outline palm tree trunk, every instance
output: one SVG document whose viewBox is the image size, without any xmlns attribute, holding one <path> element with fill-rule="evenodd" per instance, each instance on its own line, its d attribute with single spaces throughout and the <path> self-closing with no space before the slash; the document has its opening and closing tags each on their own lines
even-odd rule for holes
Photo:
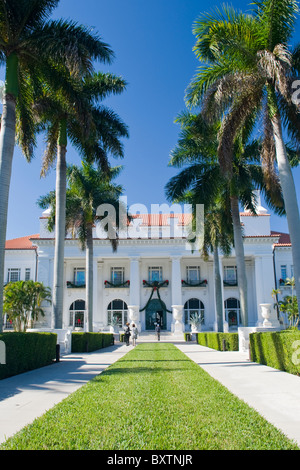
<svg viewBox="0 0 300 470">
<path fill-rule="evenodd" d="M 243 239 L 242 229 L 240 219 L 239 207 L 238 198 L 234 196 L 231 196 L 231 208 L 233 225 L 234 237 L 234 244 L 236 257 L 237 269 L 237 277 L 240 295 L 240 301 L 242 324 L 244 326 L 248 326 L 248 313 L 247 290 L 246 267 L 245 261 Z"/>
<path fill-rule="evenodd" d="M 93 331 L 93 244 L 92 225 L 88 224 L 87 230 L 86 243 L 86 308 L 88 329 L 89 333 Z"/>
<path fill-rule="evenodd" d="M 223 332 L 223 297 L 222 292 L 223 292 L 221 280 L 220 270 L 220 266 L 219 253 L 218 246 L 214 246 L 213 252 L 214 262 L 214 274 L 215 296 L 216 313 L 217 321 L 217 332 Z"/>
<path fill-rule="evenodd" d="M 0 333 L 3 329 L 3 296 L 4 274 L 5 252 L 8 208 L 9 192 L 11 177 L 13 157 L 15 144 L 16 124 L 16 100 L 18 92 L 18 59 L 16 55 L 12 54 L 7 58 L 6 73 L 6 80 L 5 93 L 3 99 L 3 108 L 1 121 L 0 144 Z"/>
<path fill-rule="evenodd" d="M 273 131 L 276 149 L 276 155 L 278 167 L 279 177 L 282 189 L 284 202 L 292 248 L 292 253 L 294 273 L 296 291 L 298 302 L 300 298 L 300 224 L 299 211 L 294 180 L 288 159 L 282 133 L 282 125 L 280 115 L 276 114 L 272 119 Z"/>
<path fill-rule="evenodd" d="M 66 122 L 62 120 L 58 145 L 56 175 L 56 207 L 55 230 L 55 243 L 54 266 L 53 293 L 53 305 L 52 328 L 61 329 L 63 325 L 63 304 L 64 282 L 64 251 L 66 222 L 66 152 L 67 145 Z"/>
</svg>

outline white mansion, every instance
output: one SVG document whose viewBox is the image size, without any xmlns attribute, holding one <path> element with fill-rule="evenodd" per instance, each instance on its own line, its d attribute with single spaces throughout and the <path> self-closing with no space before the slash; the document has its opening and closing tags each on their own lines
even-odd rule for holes
<svg viewBox="0 0 300 470">
<path fill-rule="evenodd" d="M 139 238 L 120 238 L 117 251 L 113 252 L 110 242 L 104 234 L 102 238 L 95 234 L 94 241 L 93 331 L 108 331 L 111 324 L 122 328 L 127 321 L 135 321 L 140 331 L 153 330 L 155 322 L 160 321 L 165 331 L 186 331 L 190 329 L 189 318 L 196 312 L 202 316 L 202 330 L 212 331 L 216 329 L 213 259 L 204 261 L 200 254 L 188 249 L 184 233 L 191 216 L 182 214 L 135 215 L 133 222 L 140 234 Z M 291 245 L 288 235 L 271 231 L 269 214 L 259 203 L 256 217 L 247 211 L 240 214 L 244 230 L 244 242 L 248 288 L 248 327 L 257 327 L 263 323 L 261 304 L 271 304 L 274 315 L 272 292 L 285 279 L 293 275 Z M 6 241 L 5 274 L 7 282 L 28 279 L 37 280 L 52 288 L 53 281 L 54 237 L 46 228 L 48 212 L 46 210 L 40 219 L 40 234 Z M 84 329 L 86 324 L 85 307 L 85 252 L 81 250 L 78 240 L 66 237 L 65 245 L 64 273 L 65 277 L 63 329 Z M 234 249 L 230 257 L 220 257 L 224 305 L 224 331 L 236 330 L 240 324 L 239 297 Z M 49 328 L 51 324 L 51 308 L 50 305 L 36 327 Z M 289 294 L 283 290 L 282 295 Z"/>
</svg>

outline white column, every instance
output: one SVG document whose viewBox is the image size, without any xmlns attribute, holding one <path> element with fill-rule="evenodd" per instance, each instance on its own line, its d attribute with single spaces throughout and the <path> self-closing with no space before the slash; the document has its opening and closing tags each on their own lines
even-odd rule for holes
<svg viewBox="0 0 300 470">
<path fill-rule="evenodd" d="M 171 292 L 172 300 L 172 310 L 173 314 L 171 330 L 175 333 L 181 333 L 184 331 L 183 314 L 182 296 L 181 269 L 181 258 L 176 256 L 171 258 L 172 262 Z"/>
<path fill-rule="evenodd" d="M 38 260 L 37 277 L 37 281 L 42 283 L 46 286 L 51 288 L 51 291 L 53 291 L 53 261 L 50 265 L 50 260 L 47 256 L 39 255 Z M 45 324 L 50 328 L 52 324 L 52 305 L 46 309 L 46 316 L 43 322 Z"/>
<path fill-rule="evenodd" d="M 130 259 L 130 296 L 129 294 L 130 301 L 128 307 L 128 312 L 130 321 L 136 324 L 138 331 L 141 331 L 141 327 L 140 314 L 139 310 L 140 308 L 140 261 L 139 257 L 134 257 Z"/>
</svg>

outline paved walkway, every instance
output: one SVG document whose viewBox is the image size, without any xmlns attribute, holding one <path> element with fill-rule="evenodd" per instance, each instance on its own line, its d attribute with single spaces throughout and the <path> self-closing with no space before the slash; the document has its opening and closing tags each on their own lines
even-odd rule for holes
<svg viewBox="0 0 300 470">
<path fill-rule="evenodd" d="M 300 378 L 296 376 L 254 363 L 250 362 L 246 354 L 237 352 L 220 352 L 192 343 L 179 342 L 173 342 L 179 349 L 237 396 L 255 409 L 271 423 L 300 445 Z M 116 345 L 94 353 L 80 354 L 73 354 L 63 357 L 60 362 L 49 366 L 0 381 L 0 443 L 4 441 L 83 385 L 100 373 L 131 350 L 132 346 L 127 347 L 123 344 Z"/>
<path fill-rule="evenodd" d="M 249 361 L 248 354 L 237 352 L 220 352 L 191 343 L 180 344 L 176 344 L 177 347 L 223 385 L 230 391 L 259 412 L 264 418 L 280 430 L 288 437 L 296 442 L 300 446 L 300 377 Z"/>
<path fill-rule="evenodd" d="M 97 352 L 82 354 L 81 353 L 68 355 L 61 358 L 60 362 L 15 376 L 6 379 L 0 380 L 0 443 L 1 443 L 32 422 L 62 400 L 102 372 L 113 363 L 125 355 L 133 347 L 119 344 L 102 350 Z"/>
</svg>

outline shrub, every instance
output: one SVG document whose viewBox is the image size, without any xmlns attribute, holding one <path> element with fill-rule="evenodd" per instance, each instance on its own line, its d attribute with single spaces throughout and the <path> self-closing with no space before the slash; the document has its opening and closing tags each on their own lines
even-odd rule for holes
<svg viewBox="0 0 300 470">
<path fill-rule="evenodd" d="M 203 346 L 220 351 L 224 351 L 224 345 L 226 351 L 238 351 L 239 347 L 238 340 L 238 333 L 229 333 L 207 332 L 203 332 L 201 333 L 197 333 L 197 343 Z"/>
<path fill-rule="evenodd" d="M 286 330 L 278 332 L 260 332 L 249 334 L 250 342 L 250 348 L 251 360 L 258 363 L 297 375 L 300 374 L 300 332 L 297 330 Z"/>
<path fill-rule="evenodd" d="M 57 335 L 52 333 L 37 333 L 9 332 L 0 334 L 0 340 L 5 343 L 5 359 L 6 364 L 0 364 L 0 379 L 12 376 L 51 364 L 56 357 L 56 351 Z"/>
<path fill-rule="evenodd" d="M 90 352 L 110 346 L 114 343 L 113 334 L 107 333 L 96 333 L 76 332 L 72 332 L 72 352 Z"/>
<path fill-rule="evenodd" d="M 44 286 L 42 283 L 30 280 L 26 281 L 11 282 L 6 285 L 4 289 L 4 300 L 3 307 L 4 313 L 8 314 L 8 318 L 12 321 L 15 331 L 25 332 L 31 322 L 38 320 L 39 315 L 44 316 L 44 308 L 41 306 L 44 301 L 51 302 L 51 292 L 50 288 Z"/>
<path fill-rule="evenodd" d="M 191 333 L 188 332 L 184 332 L 184 340 L 187 341 L 191 341 L 192 337 Z"/>
</svg>

